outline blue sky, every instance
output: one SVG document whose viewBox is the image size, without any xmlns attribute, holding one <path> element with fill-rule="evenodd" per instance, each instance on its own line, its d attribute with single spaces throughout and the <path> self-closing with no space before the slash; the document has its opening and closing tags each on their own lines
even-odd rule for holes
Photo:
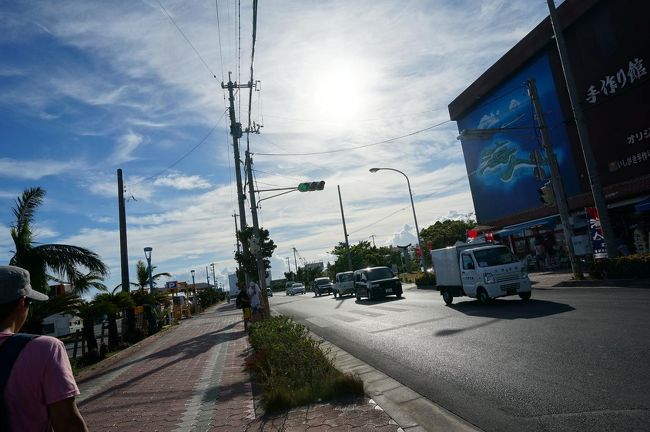
<svg viewBox="0 0 650 432">
<path fill-rule="evenodd" d="M 205 281 L 205 267 L 212 262 L 222 283 L 234 268 L 234 212 L 237 208 L 232 148 L 228 127 L 226 92 L 220 87 L 230 71 L 239 83 L 249 81 L 252 3 L 241 3 L 241 40 L 238 47 L 236 2 L 228 0 L 193 2 L 163 0 L 157 1 L 72 1 L 38 2 L 4 1 L 0 7 L 0 131 L 0 262 L 9 262 L 13 245 L 9 234 L 14 200 L 27 187 L 41 186 L 48 195 L 36 218 L 37 242 L 76 244 L 98 252 L 111 269 L 108 287 L 120 283 L 116 169 L 122 168 L 125 178 L 130 269 L 131 276 L 145 246 L 151 246 L 156 270 L 171 272 L 174 280 L 190 280 L 190 269 L 196 269 L 198 281 Z M 260 220 L 278 246 L 272 262 L 274 278 L 281 278 L 294 246 L 306 261 L 330 259 L 328 253 L 343 237 L 336 184 L 341 187 L 348 231 L 353 244 L 374 234 L 377 245 L 414 242 L 413 220 L 404 177 L 392 172 L 368 173 L 373 166 L 399 168 L 410 177 L 420 229 L 436 221 L 474 213 L 456 125 L 449 121 L 446 105 L 547 15 L 545 1 L 309 1 L 260 1 L 254 74 L 261 84 L 252 97 L 252 121 L 262 125 L 261 134 L 249 137 L 258 189 L 292 187 L 303 181 L 326 180 L 325 191 L 289 194 L 261 202 Z M 238 118 L 246 126 L 248 92 L 238 92 Z M 378 145 L 367 146 L 441 124 L 436 128 Z M 349 149 L 320 155 L 295 154 Z"/>
</svg>

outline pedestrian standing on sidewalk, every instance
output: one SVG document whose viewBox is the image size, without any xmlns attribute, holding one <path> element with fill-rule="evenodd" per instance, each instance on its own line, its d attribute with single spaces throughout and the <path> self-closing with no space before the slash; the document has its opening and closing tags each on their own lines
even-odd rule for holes
<svg viewBox="0 0 650 432">
<path fill-rule="evenodd" d="M 239 290 L 240 290 L 236 299 L 236 307 L 242 309 L 243 313 L 243 317 L 245 330 L 247 330 L 252 314 L 251 305 L 251 301 L 248 294 L 244 282 L 239 282 L 238 285 Z"/>
<path fill-rule="evenodd" d="M 33 301 L 48 301 L 48 296 L 32 289 L 28 270 L 13 266 L 0 266 L 0 431 L 45 431 L 88 432 L 87 427 L 76 405 L 75 398 L 79 393 L 65 348 L 61 341 L 52 337 L 21 334 L 16 335 L 27 319 L 30 306 Z"/>
</svg>

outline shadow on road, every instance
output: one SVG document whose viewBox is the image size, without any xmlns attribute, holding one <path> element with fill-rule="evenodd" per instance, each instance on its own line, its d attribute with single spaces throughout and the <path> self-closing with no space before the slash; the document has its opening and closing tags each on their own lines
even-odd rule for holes
<svg viewBox="0 0 650 432">
<path fill-rule="evenodd" d="M 385 297 L 374 300 L 363 299 L 356 301 L 357 304 L 362 305 L 367 305 L 367 306 L 376 304 L 380 303 L 393 302 L 404 300 L 405 298 L 404 296 L 400 297 L 394 297 L 390 296 L 392 297 Z"/>
<path fill-rule="evenodd" d="M 501 319 L 529 319 L 543 317 L 572 311 L 576 309 L 566 304 L 543 300 L 518 301 L 499 299 L 494 299 L 488 305 L 483 305 L 477 301 L 468 301 L 448 306 L 450 308 L 467 315 Z"/>
</svg>

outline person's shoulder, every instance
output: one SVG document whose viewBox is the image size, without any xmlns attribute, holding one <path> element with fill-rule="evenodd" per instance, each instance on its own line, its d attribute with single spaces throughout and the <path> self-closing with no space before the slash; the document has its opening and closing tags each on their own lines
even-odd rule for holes
<svg viewBox="0 0 650 432">
<path fill-rule="evenodd" d="M 37 336 L 28 343 L 34 347 L 39 347 L 42 349 L 48 348 L 51 349 L 61 347 L 65 347 L 62 341 L 56 338 L 51 336 L 41 335 L 34 335 Z"/>
</svg>

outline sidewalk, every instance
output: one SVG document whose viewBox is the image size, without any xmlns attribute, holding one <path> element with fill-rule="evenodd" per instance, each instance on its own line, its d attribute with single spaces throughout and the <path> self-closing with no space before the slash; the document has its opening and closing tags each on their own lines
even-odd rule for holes
<svg viewBox="0 0 650 432">
<path fill-rule="evenodd" d="M 635 279 L 588 279 L 588 274 L 585 274 L 586 279 L 580 280 L 574 280 L 571 271 L 557 271 L 537 272 L 529 273 L 529 277 L 531 281 L 533 288 L 572 287 L 622 287 L 645 288 L 650 288 L 650 280 L 637 278 Z"/>
<path fill-rule="evenodd" d="M 93 370 L 85 371 L 77 378 L 81 393 L 77 400 L 81 412 L 92 431 L 250 431 L 324 431 L 328 430 L 395 431 L 403 430 L 378 406 L 367 398 L 344 404 L 317 404 L 266 417 L 256 402 L 253 394 L 250 374 L 242 368 L 249 348 L 240 313 L 232 303 L 218 305 L 168 330 L 155 335 L 105 361 Z"/>
</svg>

